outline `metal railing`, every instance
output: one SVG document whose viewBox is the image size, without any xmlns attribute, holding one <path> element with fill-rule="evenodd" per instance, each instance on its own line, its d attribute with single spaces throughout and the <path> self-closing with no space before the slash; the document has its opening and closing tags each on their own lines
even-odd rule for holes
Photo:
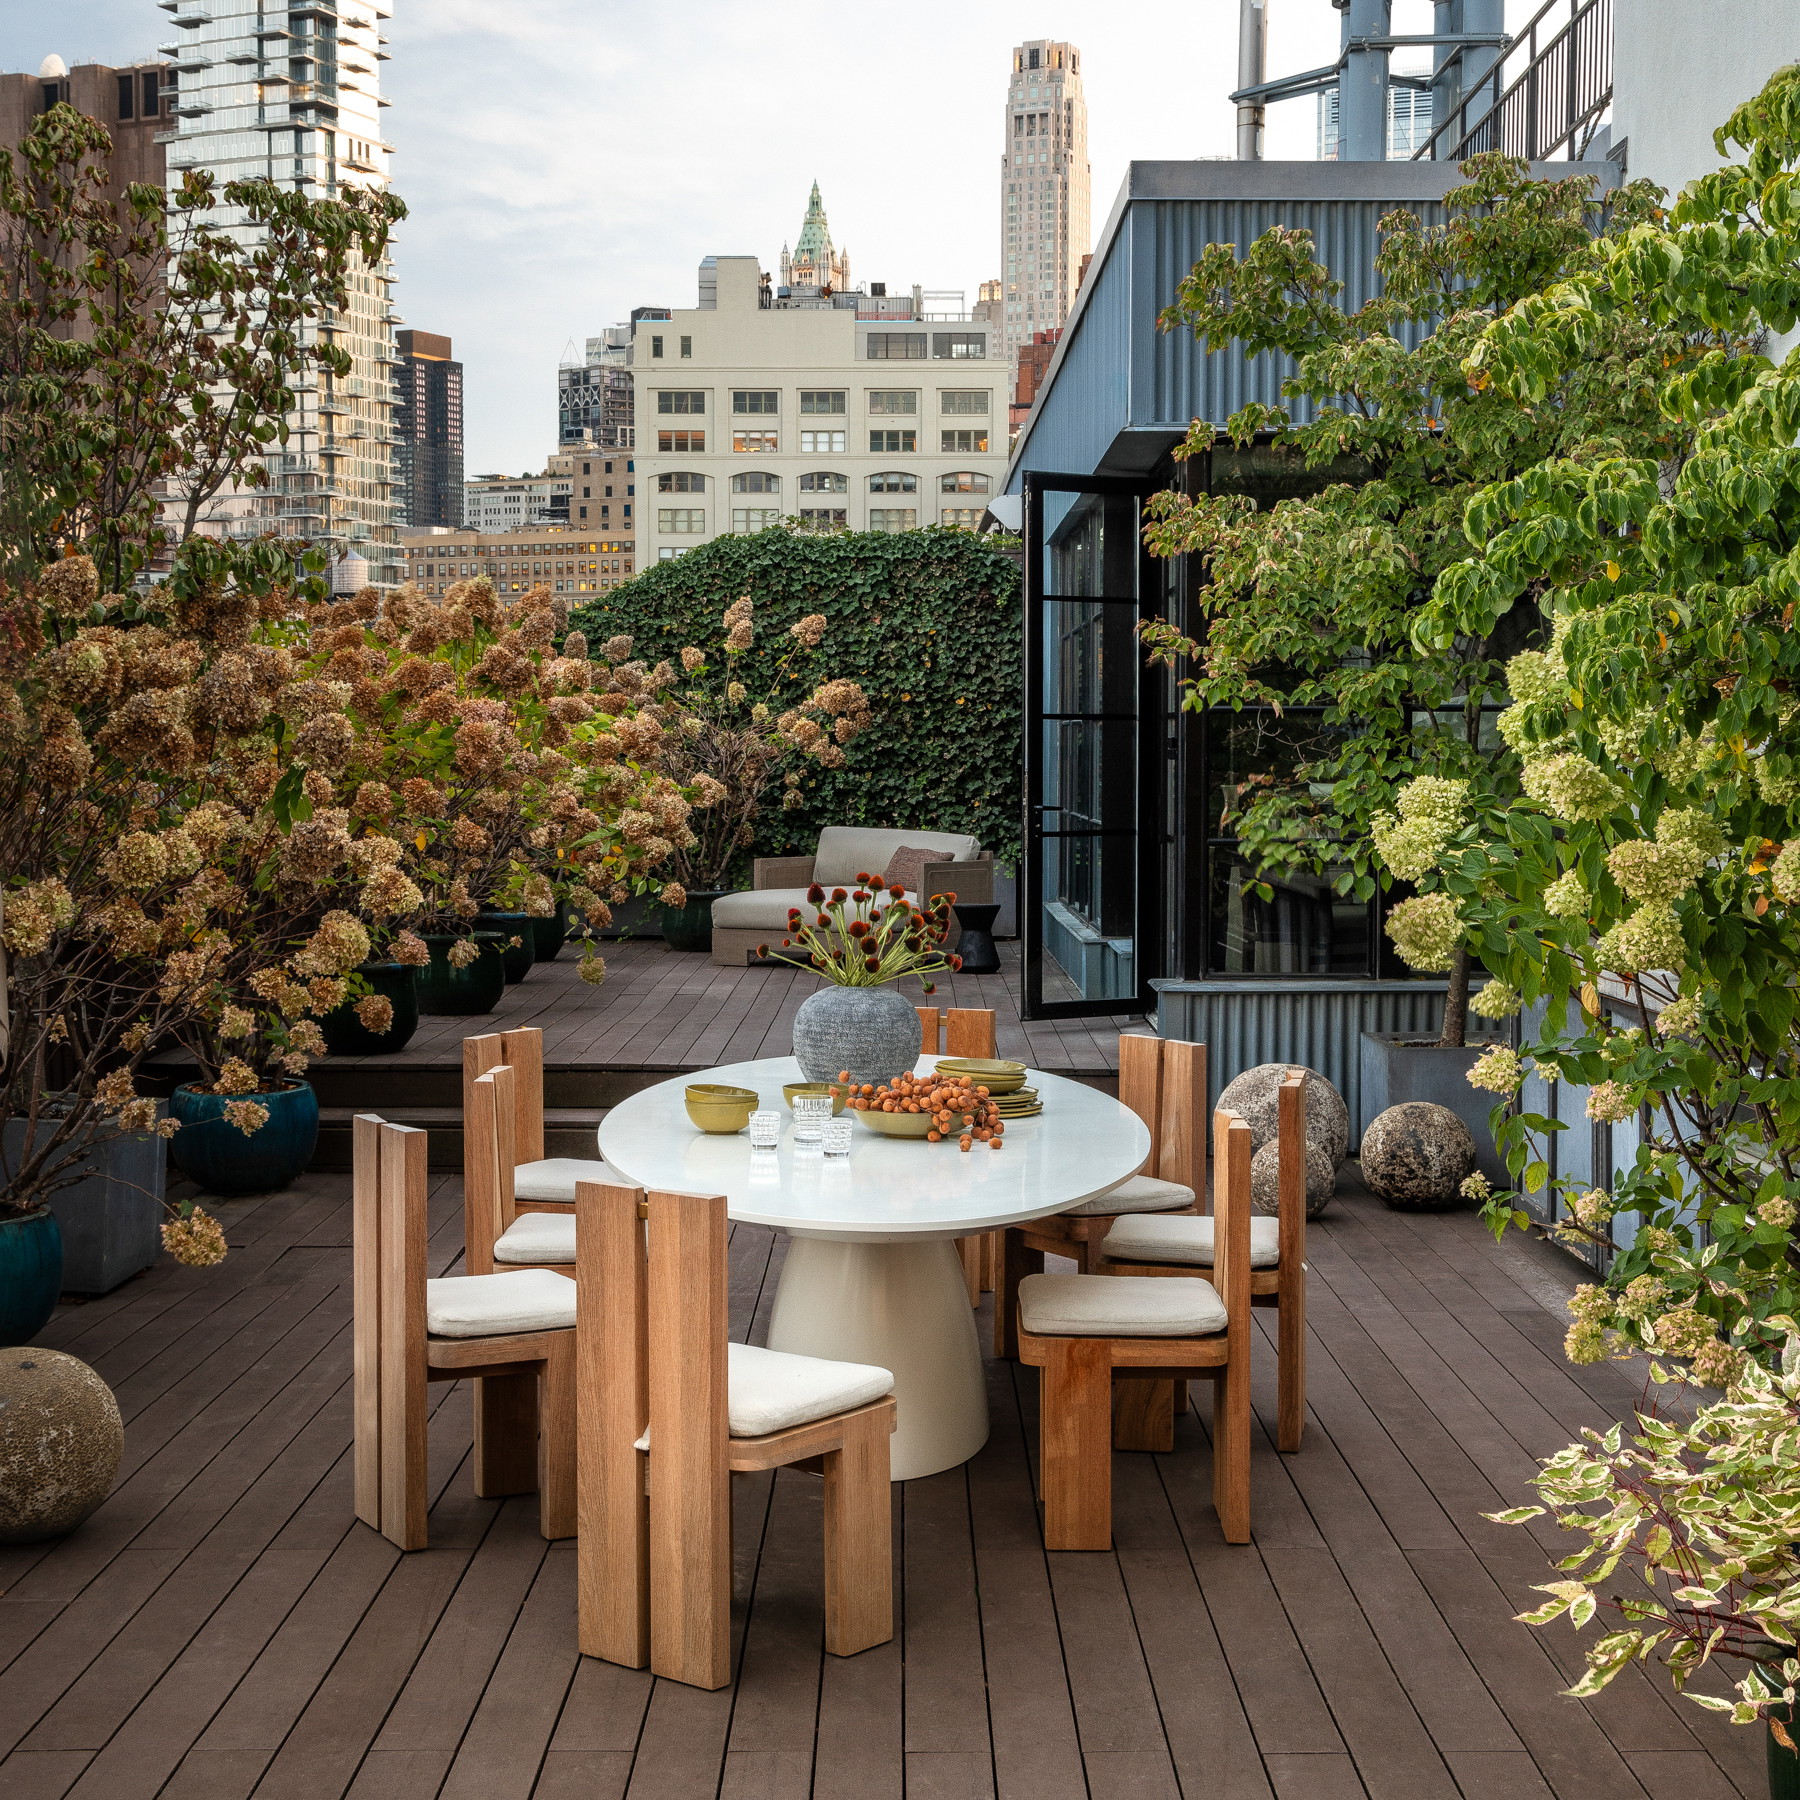
<svg viewBox="0 0 1800 1800">
<path fill-rule="evenodd" d="M 1414 154 L 1413 160 L 1438 159 L 1455 162 L 1485 150 L 1499 150 L 1530 161 L 1549 160 L 1560 149 L 1575 157 L 1613 96 L 1613 0 L 1548 0 L 1508 48 L 1493 74 L 1446 116 Z"/>
</svg>

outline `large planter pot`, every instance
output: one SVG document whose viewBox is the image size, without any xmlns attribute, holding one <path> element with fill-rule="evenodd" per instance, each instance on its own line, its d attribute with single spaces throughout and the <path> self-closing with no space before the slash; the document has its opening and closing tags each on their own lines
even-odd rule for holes
<svg viewBox="0 0 1800 1800">
<path fill-rule="evenodd" d="M 0 1345 L 13 1346 L 28 1343 L 49 1319 L 62 1289 L 63 1251 L 61 1234 L 54 1214 L 46 1207 L 21 1215 L 0 1217 Z"/>
<path fill-rule="evenodd" d="M 890 986 L 862 987 L 827 985 L 806 999 L 796 1013 L 793 1028 L 794 1053 L 808 1081 L 834 1081 L 841 1071 L 849 1070 L 852 1081 L 881 1083 L 912 1068 L 918 1057 L 921 1038 L 918 1013 L 907 997 Z"/>
<path fill-rule="evenodd" d="M 124 1432 L 116 1401 L 109 1388 L 88 1365 L 65 1353 L 33 1347 L 0 1350 L 0 1545 L 34 1543 L 65 1534 L 81 1523 L 110 1492 L 122 1456 Z"/>
<path fill-rule="evenodd" d="M 296 1082 L 281 1090 L 230 1096 L 208 1093 L 188 1085 L 177 1088 L 170 1104 L 171 1115 L 183 1122 L 169 1144 L 174 1163 L 210 1193 L 229 1196 L 266 1192 L 287 1186 L 310 1163 L 318 1136 L 319 1110 L 315 1091 L 308 1082 Z M 224 1108 L 231 1099 L 248 1099 L 268 1109 L 269 1117 L 256 1132 L 248 1136 L 225 1118 Z"/>
<path fill-rule="evenodd" d="M 1363 1104 L 1370 1119 L 1404 1102 L 1427 1102 L 1448 1108 L 1467 1126 L 1475 1142 L 1478 1168 L 1497 1188 L 1511 1185 L 1489 1127 L 1489 1113 L 1498 1096 L 1469 1084 L 1466 1074 L 1479 1058 L 1501 1040 L 1491 1039 L 1455 1048 L 1439 1047 L 1434 1040 L 1364 1032 L 1361 1037 L 1361 1079 Z"/>
<path fill-rule="evenodd" d="M 62 1291 L 87 1295 L 105 1294 L 153 1263 L 161 1252 L 166 1156 L 165 1141 L 153 1132 L 122 1132 L 96 1141 L 82 1165 L 81 1178 L 56 1190 L 47 1200 L 62 1237 Z M 5 1141 L 8 1166 L 17 1166 L 25 1143 L 25 1120 L 8 1120 Z M 46 1120 L 39 1129 L 47 1135 L 56 1122 Z"/>
<path fill-rule="evenodd" d="M 477 931 L 473 938 L 480 954 L 466 968 L 457 968 L 448 959 L 449 948 L 460 939 L 447 935 L 431 935 L 424 938 L 430 953 L 430 961 L 415 972 L 419 1013 L 426 1016 L 471 1016 L 490 1013 L 505 991 L 505 973 L 501 955 L 502 942 L 497 933 Z"/>
<path fill-rule="evenodd" d="M 524 979 L 536 962 L 534 919 L 524 912 L 483 912 L 477 916 L 477 932 L 498 934 L 505 984 L 510 985 Z"/>
<path fill-rule="evenodd" d="M 677 951 L 710 953 L 712 946 L 712 903 L 729 889 L 688 889 L 687 905 L 681 908 L 665 907 L 661 909 L 661 929 L 666 943 Z"/>
<path fill-rule="evenodd" d="M 555 960 L 560 955 L 569 934 L 569 910 L 566 902 L 558 905 L 555 914 L 547 917 L 534 916 L 531 921 L 531 937 L 536 961 L 541 963 Z"/>
<path fill-rule="evenodd" d="M 393 1019 L 387 1032 L 378 1033 L 367 1028 L 355 1012 L 355 1002 L 348 1002 L 320 1018 L 320 1025 L 330 1054 L 348 1056 L 393 1054 L 405 1048 L 416 1030 L 420 1017 L 415 968 L 397 962 L 363 963 L 354 972 L 365 978 L 374 994 L 387 998 L 393 1006 Z"/>
</svg>

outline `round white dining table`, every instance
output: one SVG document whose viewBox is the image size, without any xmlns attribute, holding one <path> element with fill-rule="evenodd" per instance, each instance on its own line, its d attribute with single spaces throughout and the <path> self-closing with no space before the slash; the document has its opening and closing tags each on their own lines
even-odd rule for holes
<svg viewBox="0 0 1800 1800">
<path fill-rule="evenodd" d="M 767 1337 L 772 1349 L 881 1366 L 894 1375 L 898 1422 L 891 1446 L 893 1480 L 925 1476 L 965 1462 L 986 1442 L 988 1418 L 981 1352 L 954 1239 L 1042 1217 L 1106 1193 L 1141 1169 L 1150 1152 L 1149 1132 L 1133 1112 L 1096 1088 L 1035 1070 L 1028 1075 L 1044 1105 L 1040 1115 L 1007 1123 L 1003 1149 L 887 1138 L 856 1124 L 849 1157 L 824 1157 L 816 1146 L 797 1146 L 780 1089 L 803 1078 L 794 1058 L 735 1064 L 659 1083 L 613 1106 L 598 1128 L 602 1158 L 629 1180 L 648 1189 L 725 1194 L 732 1219 L 772 1227 L 790 1235 Z M 684 1089 L 699 1080 L 754 1089 L 764 1108 L 784 1112 L 782 1141 L 776 1150 L 753 1150 L 747 1135 L 703 1134 L 685 1116 Z M 929 1072 L 936 1059 L 922 1058 L 916 1068 Z"/>
</svg>

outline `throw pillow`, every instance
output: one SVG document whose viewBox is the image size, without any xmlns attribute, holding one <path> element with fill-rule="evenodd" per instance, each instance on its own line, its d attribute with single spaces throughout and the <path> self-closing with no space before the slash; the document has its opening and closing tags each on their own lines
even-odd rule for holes
<svg viewBox="0 0 1800 1800">
<path fill-rule="evenodd" d="M 922 904 L 929 898 L 921 892 L 925 865 L 949 860 L 948 853 L 939 850 L 902 845 L 892 853 L 882 879 L 887 887 L 898 886 L 917 897 Z"/>
</svg>

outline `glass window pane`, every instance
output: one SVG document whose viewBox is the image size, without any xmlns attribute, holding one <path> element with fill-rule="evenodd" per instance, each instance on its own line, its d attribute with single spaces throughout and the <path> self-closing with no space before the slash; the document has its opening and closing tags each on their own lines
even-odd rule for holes
<svg viewBox="0 0 1800 1800">
<path fill-rule="evenodd" d="M 1135 836 L 1083 837 L 1047 839 L 1040 847 L 1043 950 L 1041 969 L 1042 996 L 1046 1000 L 1133 1000 L 1138 992 L 1132 934 L 1135 928 Z"/>
<path fill-rule="evenodd" d="M 1334 893 L 1330 875 L 1287 874 L 1259 876 L 1252 866 L 1232 849 L 1215 847 L 1210 854 L 1209 911 L 1212 940 L 1210 967 L 1220 973 L 1357 976 L 1370 974 L 1371 910 L 1366 903 Z M 1261 878 L 1273 896 L 1265 900 L 1248 885 Z"/>
<path fill-rule="evenodd" d="M 1135 496 L 1047 491 L 1042 495 L 1042 538 L 1039 560 L 1044 593 L 1135 600 L 1138 592 L 1139 550 L 1139 508 Z"/>
</svg>

